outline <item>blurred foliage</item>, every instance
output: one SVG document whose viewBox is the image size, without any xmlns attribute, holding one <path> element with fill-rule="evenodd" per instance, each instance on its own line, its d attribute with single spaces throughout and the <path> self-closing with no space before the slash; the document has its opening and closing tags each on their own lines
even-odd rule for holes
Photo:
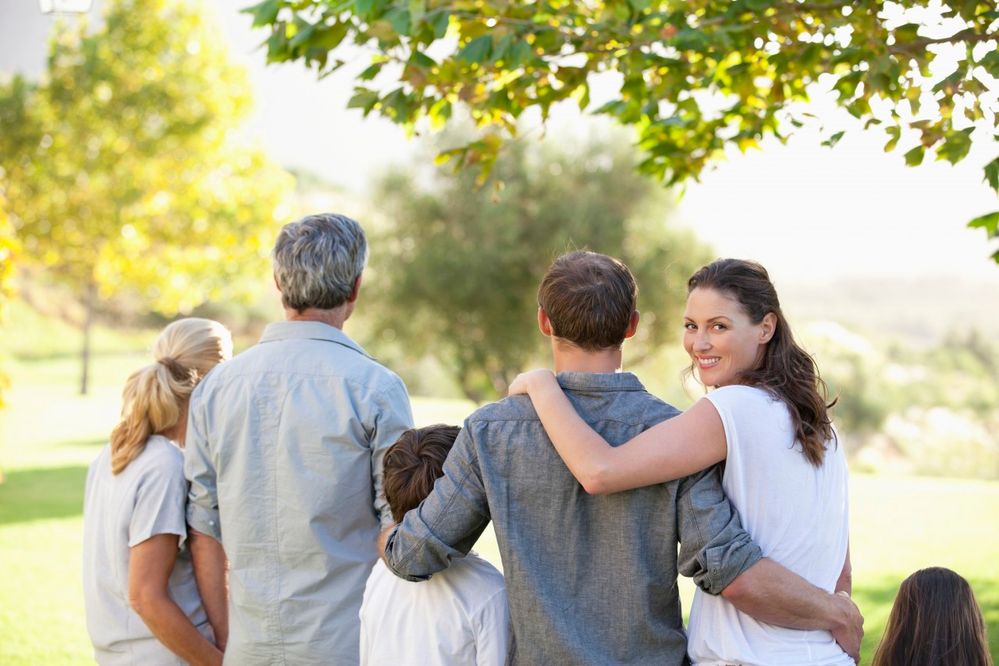
<svg viewBox="0 0 999 666">
<path fill-rule="evenodd" d="M 16 242 L 12 226 L 9 221 L 5 208 L 5 199 L 0 188 L 0 327 L 6 322 L 8 302 L 12 295 L 11 280 L 13 275 L 14 257 Z M 4 407 L 4 390 L 9 387 L 9 379 L 0 366 L 0 408 Z M 3 354 L 0 350 L 0 363 L 3 363 Z"/>
<path fill-rule="evenodd" d="M 245 72 L 231 64 L 216 31 L 196 5 L 178 0 L 119 0 L 108 3 L 102 27 L 92 32 L 84 23 L 57 27 L 50 49 L 46 76 L 36 85 L 18 77 L 0 86 L 0 164 L 6 176 L 9 211 L 25 257 L 77 289 L 83 300 L 126 295 L 163 314 L 186 312 L 205 300 L 233 298 L 245 284 L 244 277 L 266 272 L 266 258 L 283 212 L 280 207 L 293 186 L 291 177 L 269 162 L 262 150 L 248 146 L 235 132 L 251 104 Z"/>
<path fill-rule="evenodd" d="M 266 43 L 268 62 L 302 61 L 324 76 L 344 64 L 351 43 L 374 53 L 348 105 L 411 127 L 424 119 L 439 127 L 459 104 L 467 106 L 480 126 L 497 131 L 443 154 L 463 165 L 474 164 L 488 171 L 506 136 L 516 134 L 518 117 L 535 108 L 546 120 L 553 103 L 571 100 L 583 111 L 608 115 L 635 129 L 644 158 L 638 169 L 672 184 L 696 177 L 730 145 L 746 151 L 769 135 L 784 141 L 795 129 L 816 121 L 805 105 L 816 84 L 835 93 L 838 104 L 866 127 L 879 126 L 886 132 L 886 150 L 902 149 L 907 165 L 919 165 L 930 151 L 953 164 L 967 156 L 976 126 L 985 141 L 996 137 L 996 80 L 999 75 L 999 13 L 994 2 L 978 0 L 900 0 L 888 3 L 879 0 L 815 2 L 796 0 L 626 0 L 517 2 L 470 0 L 265 0 L 245 10 L 271 33 Z M 590 108 L 592 75 L 616 72 L 617 91 L 597 109 Z M 999 239 L 998 210 L 970 222 Z M 985 182 L 999 191 L 999 157 L 985 166 Z M 824 144 L 834 145 L 848 128 L 823 126 Z"/>
<path fill-rule="evenodd" d="M 832 395 L 839 397 L 833 416 L 851 451 L 861 454 L 875 470 L 884 463 L 918 474 L 999 479 L 999 360 L 999 344 L 975 331 L 950 336 L 932 347 L 915 347 L 896 342 L 878 341 L 874 343 L 831 324 L 812 324 L 806 331 L 807 346 L 814 354 Z"/>
<path fill-rule="evenodd" d="M 667 194 L 634 171 L 634 152 L 614 136 L 568 146 L 556 141 L 511 144 L 494 165 L 503 187 L 477 188 L 472 172 L 436 169 L 427 179 L 413 169 L 398 168 L 380 179 L 375 196 L 388 221 L 375 237 L 369 288 L 378 296 L 371 306 L 380 349 L 395 345 L 411 358 L 428 354 L 436 357 L 470 400 L 481 401 L 505 394 L 507 383 L 532 360 L 549 361 L 536 321 L 536 291 L 541 278 L 555 256 L 572 249 L 588 249 L 615 256 L 632 268 L 640 287 L 639 304 L 643 319 L 636 337 L 627 343 L 629 365 L 665 344 L 675 344 L 685 298 L 685 281 L 688 275 L 712 257 L 690 232 L 673 230 L 666 223 L 668 212 Z"/>
</svg>

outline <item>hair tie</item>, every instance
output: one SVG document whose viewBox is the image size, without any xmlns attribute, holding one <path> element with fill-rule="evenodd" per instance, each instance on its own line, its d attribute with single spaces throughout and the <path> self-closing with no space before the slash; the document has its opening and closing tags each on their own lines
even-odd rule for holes
<svg viewBox="0 0 999 666">
<path fill-rule="evenodd" d="M 157 362 L 164 366 L 170 373 L 174 379 L 181 382 L 191 380 L 195 374 L 195 370 L 186 368 L 177 361 L 171 357 L 157 359 Z"/>
</svg>

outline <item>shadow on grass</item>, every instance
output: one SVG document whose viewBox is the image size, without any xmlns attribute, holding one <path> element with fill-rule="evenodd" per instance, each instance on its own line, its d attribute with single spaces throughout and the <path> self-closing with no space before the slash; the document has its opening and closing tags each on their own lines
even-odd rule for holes
<svg viewBox="0 0 999 666">
<path fill-rule="evenodd" d="M 74 517 L 82 513 L 83 498 L 87 467 L 79 466 L 52 467 L 6 471 L 4 481 L 0 486 L 0 526 L 17 523 L 56 518 Z"/>
<path fill-rule="evenodd" d="M 869 663 L 883 635 L 886 621 L 901 582 L 909 574 L 887 577 L 854 588 L 853 597 L 865 616 L 865 634 L 862 651 L 863 661 Z M 990 653 L 995 661 L 999 664 L 999 579 L 966 577 L 976 596 L 986 624 Z"/>
</svg>

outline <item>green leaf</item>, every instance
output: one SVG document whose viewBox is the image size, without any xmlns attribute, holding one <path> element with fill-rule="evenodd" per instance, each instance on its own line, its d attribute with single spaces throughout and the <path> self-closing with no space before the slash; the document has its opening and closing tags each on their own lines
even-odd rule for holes
<svg viewBox="0 0 999 666">
<path fill-rule="evenodd" d="M 836 145 L 841 139 L 844 135 L 846 131 L 838 131 L 832 135 L 826 140 L 822 142 L 822 146 L 832 147 Z"/>
<path fill-rule="evenodd" d="M 276 19 L 281 7 L 281 0 L 266 0 L 254 6 L 241 9 L 240 12 L 254 15 L 252 27 L 259 27 L 272 24 Z"/>
<path fill-rule="evenodd" d="M 354 0 L 355 11 L 359 18 L 363 20 L 369 20 L 371 12 L 375 2 L 375 0 Z"/>
<path fill-rule="evenodd" d="M 921 164 L 923 160 L 925 152 L 924 146 L 920 145 L 906 152 L 904 156 L 907 166 L 917 166 Z"/>
<path fill-rule="evenodd" d="M 984 167 L 985 177 L 984 179 L 994 190 L 999 191 L 999 156 Z"/>
<path fill-rule="evenodd" d="M 999 78 L 999 50 L 990 50 L 978 61 L 978 65 L 982 66 L 992 77 Z"/>
<path fill-rule="evenodd" d="M 677 33 L 673 39 L 673 45 L 680 50 L 704 51 L 711 41 L 703 31 L 692 28 L 684 28 Z"/>
<path fill-rule="evenodd" d="M 886 133 L 889 135 L 889 140 L 884 147 L 884 151 L 887 152 L 894 150 L 901 136 L 901 128 L 898 126 L 893 126 L 886 129 Z"/>
<path fill-rule="evenodd" d="M 637 12 L 640 12 L 648 8 L 651 4 L 651 0 L 628 0 L 628 4 Z"/>
<path fill-rule="evenodd" d="M 980 228 L 985 230 L 989 238 L 994 238 L 999 237 L 999 211 L 995 211 L 975 218 L 968 223 L 968 228 Z"/>
<path fill-rule="evenodd" d="M 432 27 L 435 40 L 443 38 L 446 34 L 449 22 L 449 13 L 444 9 L 436 9 L 428 15 L 428 21 Z"/>
<path fill-rule="evenodd" d="M 919 24 L 909 23 L 898 27 L 893 30 L 893 33 L 896 39 L 896 43 L 906 44 L 915 41 L 918 37 Z"/>
<path fill-rule="evenodd" d="M 409 61 L 412 64 L 425 68 L 431 68 L 436 66 L 437 62 L 419 50 L 414 50 Z"/>
<path fill-rule="evenodd" d="M 361 108 L 366 116 L 379 100 L 379 96 L 377 92 L 362 88 L 355 88 L 355 93 L 348 102 L 347 108 Z"/>
<path fill-rule="evenodd" d="M 962 67 L 958 67 L 954 72 L 939 82 L 932 88 L 933 92 L 944 92 L 951 95 L 964 77 L 964 72 Z"/>
<path fill-rule="evenodd" d="M 974 127 L 959 131 L 951 131 L 945 134 L 943 145 L 937 149 L 938 159 L 946 160 L 953 164 L 955 164 L 966 156 L 970 149 L 971 145 L 971 139 L 970 135 Z"/>
<path fill-rule="evenodd" d="M 412 22 L 410 13 L 408 9 L 394 8 L 385 13 L 385 18 L 396 32 L 398 35 L 410 35 Z"/>
<path fill-rule="evenodd" d="M 310 47 L 331 51 L 337 47 L 342 42 L 351 26 L 347 23 L 336 23 L 332 25 L 315 31 L 310 42 Z"/>
<path fill-rule="evenodd" d="M 415 26 L 421 21 L 422 21 L 426 13 L 427 5 L 426 0 L 409 0 L 408 6 L 411 24 Z"/>
<path fill-rule="evenodd" d="M 508 51 L 511 47 L 514 40 L 514 36 L 512 33 L 508 33 L 501 38 L 498 43 L 494 45 L 491 54 L 491 60 L 496 61 L 503 60 Z"/>
<path fill-rule="evenodd" d="M 369 81 L 375 78 L 380 72 L 384 63 L 375 63 L 371 65 L 358 75 L 357 79 L 364 81 Z"/>
<path fill-rule="evenodd" d="M 526 41 L 520 40 L 513 45 L 508 58 L 510 68 L 527 65 L 530 62 L 534 55 L 530 45 Z"/>
<path fill-rule="evenodd" d="M 297 30 L 295 35 L 289 40 L 288 44 L 291 49 L 296 49 L 300 46 L 309 41 L 316 28 L 315 25 L 304 21 L 296 20 L 296 24 Z"/>
<path fill-rule="evenodd" d="M 457 59 L 470 63 L 482 63 L 489 59 L 492 46 L 492 36 L 487 34 L 479 37 L 471 41 L 462 48 L 457 55 Z"/>
</svg>

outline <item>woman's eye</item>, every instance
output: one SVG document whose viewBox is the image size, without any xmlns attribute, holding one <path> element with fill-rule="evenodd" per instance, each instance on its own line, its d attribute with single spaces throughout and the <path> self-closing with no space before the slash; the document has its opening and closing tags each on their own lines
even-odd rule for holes
<svg viewBox="0 0 999 666">
<path fill-rule="evenodd" d="M 690 322 L 688 322 L 684 324 L 684 328 L 687 330 L 692 331 L 696 330 L 696 325 Z"/>
<path fill-rule="evenodd" d="M 720 330 L 725 330 L 726 327 L 722 324 L 718 323 L 712 327 L 716 330 L 722 331 Z"/>
</svg>

